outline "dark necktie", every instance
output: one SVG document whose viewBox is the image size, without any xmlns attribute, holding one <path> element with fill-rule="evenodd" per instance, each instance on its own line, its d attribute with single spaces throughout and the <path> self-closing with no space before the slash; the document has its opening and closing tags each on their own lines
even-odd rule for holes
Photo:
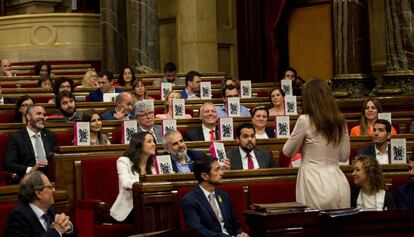
<svg viewBox="0 0 414 237">
<path fill-rule="evenodd" d="M 254 165 L 252 157 L 250 153 L 249 153 L 246 155 L 247 159 L 248 169 L 250 170 L 254 169 Z"/>
<path fill-rule="evenodd" d="M 46 231 L 48 231 L 52 229 L 51 220 L 50 216 L 46 214 L 43 214 L 42 217 L 44 218 L 46 225 Z"/>
</svg>

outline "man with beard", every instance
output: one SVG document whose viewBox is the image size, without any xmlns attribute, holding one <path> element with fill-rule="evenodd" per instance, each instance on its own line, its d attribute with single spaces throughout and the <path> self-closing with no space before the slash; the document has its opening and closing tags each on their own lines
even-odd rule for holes
<svg viewBox="0 0 414 237">
<path fill-rule="evenodd" d="M 218 119 L 217 112 L 214 104 L 210 102 L 205 102 L 200 108 L 200 118 L 202 122 L 201 126 L 195 128 L 190 130 L 186 131 L 183 136 L 185 141 L 210 141 L 217 140 L 218 136 L 218 130 L 216 126 Z"/>
<path fill-rule="evenodd" d="M 47 174 L 48 155 L 57 144 L 55 136 L 53 133 L 44 128 L 45 118 L 45 109 L 39 105 L 31 105 L 28 107 L 27 118 L 27 126 L 10 135 L 7 149 L 5 167 L 7 172 L 15 173 L 18 175 L 17 179 L 21 178 L 26 174 L 37 170 L 41 170 Z"/>
<path fill-rule="evenodd" d="M 414 155 L 413 153 L 411 157 L 410 157 L 408 165 L 409 169 L 408 173 L 409 175 L 409 182 L 406 184 L 402 185 L 397 188 L 396 199 L 396 204 L 397 208 L 402 209 L 414 209 Z"/>
<path fill-rule="evenodd" d="M 217 186 L 222 183 L 222 179 L 223 171 L 217 159 L 215 159 L 209 156 L 203 157 L 205 158 L 195 160 L 193 166 L 194 175 L 199 185 L 185 195 L 181 202 L 184 216 L 185 222 L 189 229 L 197 231 L 198 236 L 207 237 L 214 237 L 212 236 L 223 237 L 231 236 L 240 237 L 248 237 L 248 234 L 244 233 L 239 222 L 234 215 L 234 214 L 229 196 L 226 192 L 217 189 Z"/>
<path fill-rule="evenodd" d="M 153 85 L 160 86 L 161 84 L 162 83 L 167 82 L 172 83 L 173 86 L 178 85 L 185 85 L 185 80 L 178 78 L 177 79 L 176 73 L 177 69 L 176 65 L 172 62 L 167 62 L 164 66 L 164 76 L 165 77 L 156 79 L 153 81 Z"/>
<path fill-rule="evenodd" d="M 227 153 L 227 157 L 230 161 L 230 170 L 249 170 L 261 168 L 270 168 L 275 167 L 272 157 L 268 151 L 260 150 L 254 147 L 256 146 L 255 127 L 250 123 L 241 123 L 236 129 L 236 139 L 238 143 L 239 147 Z M 229 168 L 228 166 L 224 168 Z"/>
<path fill-rule="evenodd" d="M 181 98 L 184 99 L 191 99 L 200 98 L 200 83 L 202 79 L 202 75 L 199 72 L 195 71 L 191 71 L 187 73 L 185 79 L 185 89 L 181 91 Z"/>
<path fill-rule="evenodd" d="M 65 121 L 81 121 L 82 117 L 82 112 L 76 111 L 76 103 L 74 95 L 71 92 L 67 91 L 62 91 L 61 93 L 60 91 L 56 97 L 55 104 L 56 102 L 56 107 L 61 113 L 62 114 Z"/>
<path fill-rule="evenodd" d="M 179 131 L 168 132 L 164 137 L 164 141 L 163 145 L 166 152 L 171 155 L 172 163 L 173 168 L 174 172 L 179 173 L 192 172 L 191 166 L 192 162 L 196 159 L 202 158 L 205 156 L 205 152 L 193 150 L 188 150 L 181 134 Z"/>
<path fill-rule="evenodd" d="M 379 164 L 390 164 L 391 153 L 391 149 L 388 141 L 391 137 L 392 128 L 390 123 L 386 120 L 382 119 L 377 119 L 374 124 L 372 138 L 373 142 L 370 146 L 362 148 L 357 151 L 357 156 L 361 156 L 363 155 L 370 156 L 376 158 Z"/>
</svg>

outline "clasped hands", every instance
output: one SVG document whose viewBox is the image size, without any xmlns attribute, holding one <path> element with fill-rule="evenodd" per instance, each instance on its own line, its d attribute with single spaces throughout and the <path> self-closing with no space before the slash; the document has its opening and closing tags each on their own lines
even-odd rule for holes
<svg viewBox="0 0 414 237">
<path fill-rule="evenodd" d="M 68 232 L 69 232 L 72 230 L 73 226 L 70 220 L 69 221 L 69 216 L 68 216 L 63 213 L 59 214 L 56 214 L 55 217 L 53 224 L 52 222 L 52 227 L 62 234 Z"/>
</svg>

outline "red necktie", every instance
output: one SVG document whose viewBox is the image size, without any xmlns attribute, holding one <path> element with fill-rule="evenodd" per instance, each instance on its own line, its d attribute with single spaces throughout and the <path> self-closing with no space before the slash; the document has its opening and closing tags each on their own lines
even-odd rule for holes
<svg viewBox="0 0 414 237">
<path fill-rule="evenodd" d="M 248 169 L 250 170 L 254 169 L 254 165 L 252 157 L 249 152 L 247 155 L 246 154 L 248 160 L 247 161 L 248 165 Z"/>
<path fill-rule="evenodd" d="M 210 132 L 210 141 L 212 141 L 216 140 L 215 135 L 215 131 L 214 130 L 210 130 L 209 134 Z"/>
</svg>

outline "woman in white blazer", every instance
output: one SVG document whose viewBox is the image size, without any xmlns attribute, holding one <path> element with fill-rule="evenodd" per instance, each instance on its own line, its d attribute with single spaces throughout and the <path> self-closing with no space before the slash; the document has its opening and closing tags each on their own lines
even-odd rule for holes
<svg viewBox="0 0 414 237">
<path fill-rule="evenodd" d="M 139 182 L 139 176 L 153 173 L 153 163 L 150 157 L 156 154 L 156 144 L 153 135 L 148 132 L 140 132 L 132 135 L 129 145 L 123 156 L 120 157 L 117 161 L 117 167 L 119 182 L 119 193 L 110 210 L 110 214 L 117 222 L 132 222 L 133 218 L 130 214 L 133 208 L 133 200 L 132 187 L 135 182 Z"/>
</svg>

